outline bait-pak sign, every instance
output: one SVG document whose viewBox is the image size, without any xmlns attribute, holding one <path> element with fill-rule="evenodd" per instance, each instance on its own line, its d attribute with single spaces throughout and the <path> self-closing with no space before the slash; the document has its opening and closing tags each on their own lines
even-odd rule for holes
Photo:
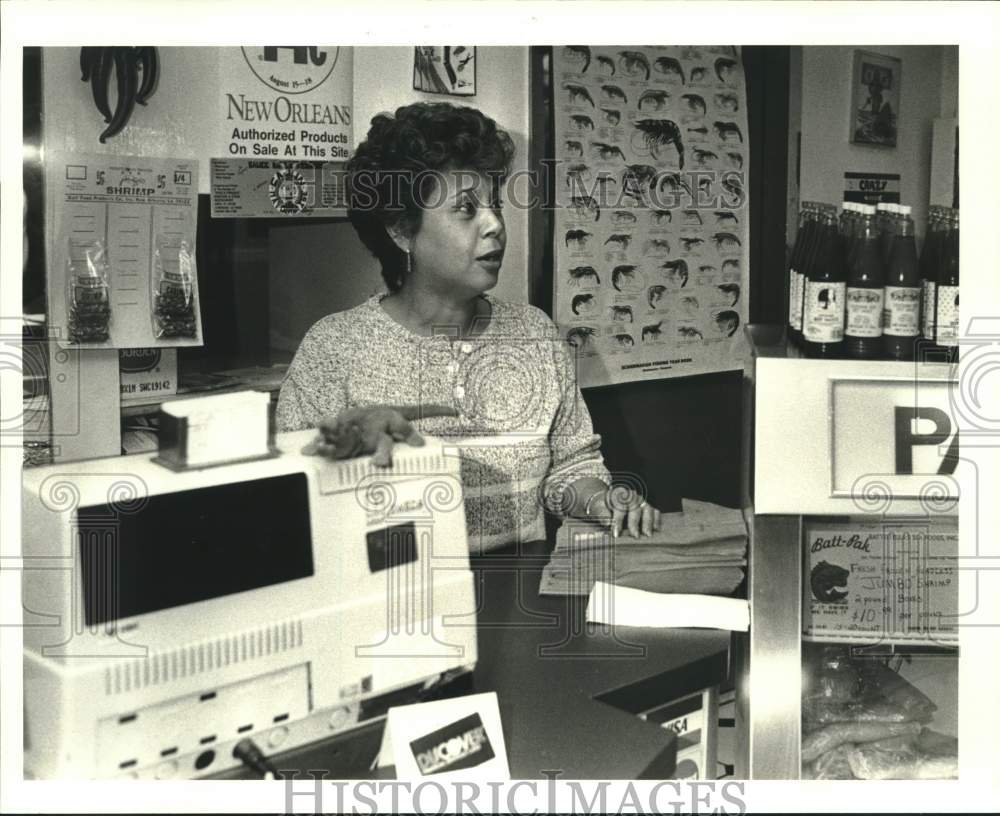
<svg viewBox="0 0 1000 816">
<path fill-rule="evenodd" d="M 958 638 L 958 529 L 954 520 L 909 518 L 887 519 L 882 522 L 840 522 L 828 519 L 804 524 L 803 635 L 809 640 L 821 642 L 863 641 L 868 644 L 887 643 L 953 644 Z"/>
<path fill-rule="evenodd" d="M 353 74 L 352 49 L 338 46 L 245 46 L 219 49 L 220 69 L 219 100 L 222 132 L 220 141 L 225 150 L 216 157 L 263 158 L 279 161 L 343 161 L 350 157 L 353 147 Z"/>
</svg>

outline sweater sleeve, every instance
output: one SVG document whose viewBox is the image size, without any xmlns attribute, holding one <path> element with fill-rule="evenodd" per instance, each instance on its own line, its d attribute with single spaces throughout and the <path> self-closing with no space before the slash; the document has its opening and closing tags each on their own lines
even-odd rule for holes
<svg viewBox="0 0 1000 816">
<path fill-rule="evenodd" d="M 333 326 L 323 320 L 312 327 L 303 339 L 291 363 L 279 393 L 276 414 L 277 431 L 285 432 L 317 427 L 323 417 L 337 414 L 348 407 L 346 381 L 347 363 L 338 352 L 334 338 Z"/>
<path fill-rule="evenodd" d="M 593 477 L 610 486 L 611 477 L 601 454 L 601 437 L 594 432 L 590 414 L 577 383 L 575 360 L 567 343 L 559 337 L 555 326 L 546 318 L 554 336 L 552 347 L 559 393 L 559 402 L 549 435 L 551 466 L 542 486 L 543 497 L 547 508 L 553 511 L 572 503 L 567 493 L 572 483 L 584 477 Z"/>
</svg>

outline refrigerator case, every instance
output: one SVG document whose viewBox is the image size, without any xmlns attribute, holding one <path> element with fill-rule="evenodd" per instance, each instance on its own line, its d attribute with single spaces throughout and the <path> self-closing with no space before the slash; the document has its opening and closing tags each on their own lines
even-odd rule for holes
<svg viewBox="0 0 1000 816">
<path fill-rule="evenodd" d="M 738 776 L 754 779 L 906 779 L 951 778 L 957 776 L 958 554 L 957 442 L 948 399 L 955 371 L 944 364 L 803 359 L 785 343 L 780 327 L 749 327 L 753 358 L 745 376 L 745 455 L 744 506 L 750 532 L 748 586 L 752 627 L 736 644 Z"/>
</svg>

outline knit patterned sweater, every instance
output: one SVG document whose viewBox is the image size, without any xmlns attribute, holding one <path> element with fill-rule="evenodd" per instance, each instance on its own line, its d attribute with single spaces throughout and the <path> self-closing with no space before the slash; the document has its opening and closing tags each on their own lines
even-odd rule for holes
<svg viewBox="0 0 1000 816">
<path fill-rule="evenodd" d="M 447 332 L 418 336 L 396 322 L 381 307 L 384 292 L 354 308 L 322 318 L 308 330 L 290 366 L 280 391 L 277 410 L 278 430 L 287 431 L 316 427 L 323 417 L 357 406 L 440 404 L 454 407 L 460 415 L 419 419 L 413 424 L 421 433 L 436 436 L 459 448 L 470 553 L 475 554 L 513 542 L 545 538 L 543 507 L 559 508 L 569 484 L 587 475 L 611 483 L 589 413 L 576 384 L 574 360 L 552 321 L 537 307 L 500 301 L 486 295 L 493 315 L 481 333 L 467 340 L 452 340 Z"/>
</svg>

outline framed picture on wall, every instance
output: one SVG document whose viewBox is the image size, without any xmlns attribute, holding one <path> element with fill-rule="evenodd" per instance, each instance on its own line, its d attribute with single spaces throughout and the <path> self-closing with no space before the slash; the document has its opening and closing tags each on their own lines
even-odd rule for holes
<svg viewBox="0 0 1000 816">
<path fill-rule="evenodd" d="M 897 140 L 900 91 L 901 61 L 896 58 L 860 50 L 854 50 L 852 81 L 850 141 L 856 144 L 890 147 L 896 147 Z"/>
<path fill-rule="evenodd" d="M 474 96 L 476 92 L 476 46 L 419 46 L 414 49 L 413 89 L 421 92 L 459 96 Z"/>
</svg>

